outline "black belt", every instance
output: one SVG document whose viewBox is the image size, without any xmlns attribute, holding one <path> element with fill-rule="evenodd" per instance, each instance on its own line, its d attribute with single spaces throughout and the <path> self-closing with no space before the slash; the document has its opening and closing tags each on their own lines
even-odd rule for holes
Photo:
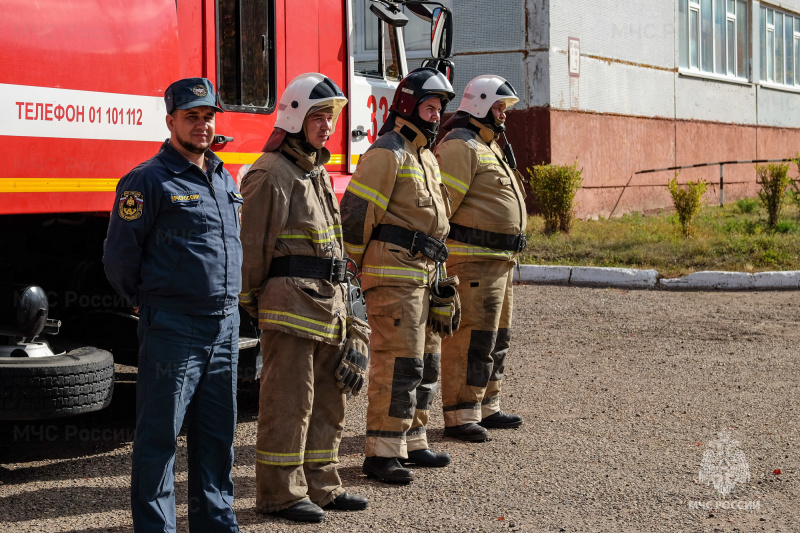
<svg viewBox="0 0 800 533">
<path fill-rule="evenodd" d="M 308 256 L 294 255 L 291 255 L 274 258 L 271 264 L 268 276 L 273 277 L 287 276 L 292 277 L 323 279 L 336 283 L 342 283 L 346 281 L 347 277 L 347 261 L 334 258 L 321 258 Z"/>
<path fill-rule="evenodd" d="M 448 237 L 453 240 L 487 248 L 498 249 L 517 252 L 522 252 L 526 246 L 526 237 L 524 233 L 513 235 L 481 230 L 450 223 L 450 231 Z"/>
<path fill-rule="evenodd" d="M 372 239 L 391 243 L 407 249 L 413 255 L 420 253 L 437 262 L 446 262 L 448 255 L 448 251 L 444 242 L 428 236 L 421 232 L 410 230 L 397 226 L 386 224 L 379 224 L 372 232 Z"/>
</svg>

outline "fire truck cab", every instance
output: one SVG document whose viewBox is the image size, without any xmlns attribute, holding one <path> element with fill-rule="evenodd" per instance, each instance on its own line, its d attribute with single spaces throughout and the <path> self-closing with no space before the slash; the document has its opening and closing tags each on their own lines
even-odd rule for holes
<svg viewBox="0 0 800 533">
<path fill-rule="evenodd" d="M 177 78 L 202 76 L 214 81 L 223 113 L 217 115 L 214 150 L 237 181 L 258 157 L 273 128 L 277 101 L 287 83 L 303 72 L 321 72 L 337 82 L 350 102 L 327 146 L 332 154 L 328 169 L 338 196 L 343 193 L 351 173 L 385 121 L 396 84 L 409 70 L 405 44 L 408 36 L 431 46 L 429 65 L 451 74 L 452 16 L 445 4 L 412 0 L 145 0 L 134 2 L 119 0 L 8 0 L 0 24 L 0 45 L 4 50 L 4 64 L 0 72 L 0 142 L 5 162 L 0 178 L 0 420 L 67 416 L 101 409 L 110 403 L 114 381 L 114 364 L 137 364 L 136 314 L 109 286 L 102 267 L 103 242 L 118 180 L 132 168 L 153 156 L 169 134 L 165 121 L 164 89 Z M 257 333 L 246 324 L 241 331 L 240 378 L 256 378 Z"/>
</svg>

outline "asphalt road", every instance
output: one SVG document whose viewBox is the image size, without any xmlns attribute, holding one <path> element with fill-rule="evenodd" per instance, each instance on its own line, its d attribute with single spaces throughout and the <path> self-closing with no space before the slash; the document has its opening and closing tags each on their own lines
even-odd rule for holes
<svg viewBox="0 0 800 533">
<path fill-rule="evenodd" d="M 434 449 L 451 452 L 454 464 L 442 470 L 417 470 L 418 479 L 409 486 L 388 486 L 361 476 L 366 397 L 355 399 L 348 408 L 347 428 L 340 450 L 340 471 L 347 490 L 370 497 L 370 509 L 357 513 L 330 513 L 322 525 L 301 525 L 254 512 L 254 446 L 257 408 L 253 394 L 240 393 L 235 469 L 237 515 L 243 532 L 291 531 L 306 532 L 485 532 L 796 531 L 800 520 L 800 497 L 797 480 L 800 439 L 798 424 L 800 295 L 796 292 L 676 292 L 532 286 L 516 286 L 513 344 L 507 364 L 503 408 L 524 415 L 525 425 L 519 430 L 494 430 L 490 442 L 470 444 L 443 438 L 440 400 L 435 403 L 428 437 Z M 134 396 L 131 369 L 119 368 L 113 406 L 99 413 L 61 420 L 0 424 L 0 532 L 119 532 L 132 530 L 128 507 Z M 179 531 L 186 531 L 186 442 L 181 438 L 176 466 Z M 712 481 L 736 481 L 725 497 L 701 475 L 701 464 Z"/>
</svg>

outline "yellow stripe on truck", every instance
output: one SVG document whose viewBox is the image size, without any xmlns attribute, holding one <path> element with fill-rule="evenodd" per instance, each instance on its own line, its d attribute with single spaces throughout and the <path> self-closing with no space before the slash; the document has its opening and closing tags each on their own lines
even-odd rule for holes
<svg viewBox="0 0 800 533">
<path fill-rule="evenodd" d="M 89 192 L 114 192 L 121 176 L 118 178 L 0 178 L 0 193 Z M 218 152 L 217 154 L 225 164 L 252 164 L 260 157 L 261 153 L 246 153 Z M 333 154 L 329 163 L 330 165 L 343 164 L 345 155 L 340 154 Z"/>
<path fill-rule="evenodd" d="M 225 152 L 216 152 L 216 155 L 226 164 L 253 164 L 262 154 L 261 152 L 257 153 L 247 153 Z M 345 157 L 343 154 L 332 154 L 328 163 L 331 165 L 338 165 L 343 164 Z"/>
</svg>

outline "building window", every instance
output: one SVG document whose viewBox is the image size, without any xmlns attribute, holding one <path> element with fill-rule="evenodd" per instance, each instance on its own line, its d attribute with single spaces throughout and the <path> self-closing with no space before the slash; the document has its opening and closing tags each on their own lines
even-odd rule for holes
<svg viewBox="0 0 800 533">
<path fill-rule="evenodd" d="M 748 6 L 746 0 L 679 0 L 679 65 L 681 69 L 708 73 L 716 75 L 743 79 L 747 77 L 748 55 Z"/>
<path fill-rule="evenodd" d="M 217 0 L 217 39 L 218 43 L 217 56 L 218 61 L 217 68 L 218 91 L 222 108 L 226 110 L 247 112 L 268 113 L 274 110 L 276 90 L 275 83 L 275 62 L 274 53 L 275 19 L 274 0 Z"/>
<path fill-rule="evenodd" d="M 800 17 L 792 14 L 761 6 L 759 20 L 761 55 L 760 80 L 776 84 L 793 86 L 800 85 L 799 72 L 800 74 Z"/>
</svg>

